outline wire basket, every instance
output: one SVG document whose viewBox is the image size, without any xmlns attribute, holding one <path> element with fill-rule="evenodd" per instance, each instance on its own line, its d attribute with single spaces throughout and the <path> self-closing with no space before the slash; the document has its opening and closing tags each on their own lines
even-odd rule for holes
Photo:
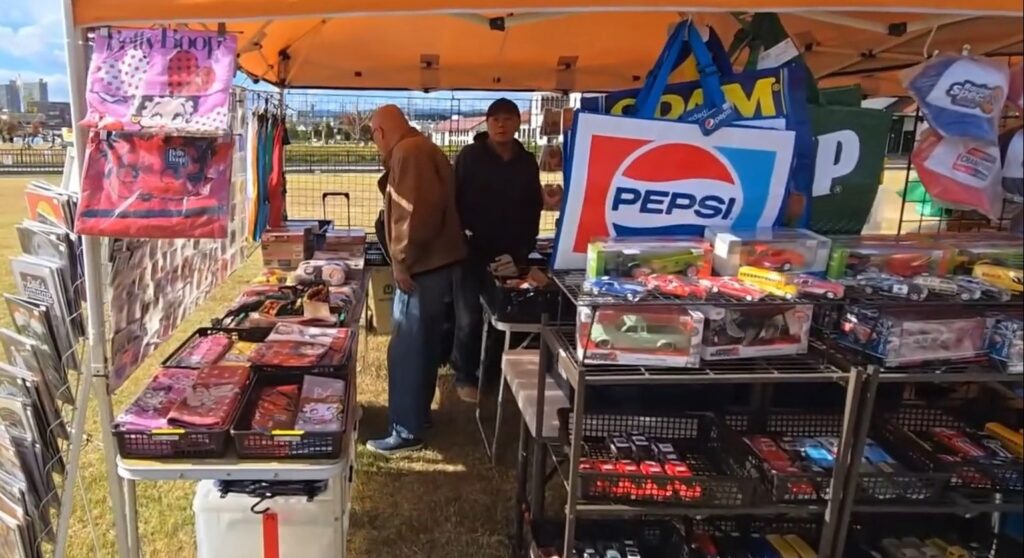
<svg viewBox="0 0 1024 558">
<path fill-rule="evenodd" d="M 954 488 L 984 491 L 1004 491 L 1019 492 L 1024 491 L 1024 463 L 1019 459 L 1012 459 L 1004 463 L 983 463 L 972 461 L 949 461 L 932 449 L 918 434 L 932 428 L 947 428 L 961 431 L 972 430 L 970 426 L 942 409 L 917 406 L 905 406 L 885 416 L 881 434 L 898 453 L 899 457 L 920 470 L 947 474 L 951 476 L 950 486 Z"/>
<path fill-rule="evenodd" d="M 580 471 L 579 495 L 584 500 L 637 501 L 722 507 L 735 507 L 748 505 L 752 501 L 758 482 L 757 477 L 740 469 L 734 456 L 722 440 L 722 430 L 715 415 L 703 413 L 692 413 L 678 416 L 652 416 L 597 414 L 584 416 L 582 439 L 583 457 L 593 460 L 614 461 L 611 451 L 604 443 L 606 436 L 631 432 L 640 433 L 660 442 L 672 443 L 681 459 L 690 468 L 691 476 L 672 476 L 665 474 L 589 471 Z M 572 417 L 567 410 L 560 414 L 563 418 L 563 439 L 567 440 Z"/>
<path fill-rule="evenodd" d="M 839 414 L 823 413 L 774 412 L 765 416 L 740 414 L 727 415 L 724 422 L 736 432 L 729 435 L 746 457 L 743 466 L 760 474 L 771 500 L 782 503 L 824 501 L 830 498 L 832 471 L 798 471 L 785 473 L 774 470 L 751 448 L 741 439 L 741 435 L 756 434 L 789 437 L 839 437 L 842 430 L 842 418 Z M 932 472 L 919 472 L 904 468 L 890 472 L 862 469 L 858 477 L 857 501 L 890 501 L 897 500 L 918 501 L 937 498 L 950 481 L 948 475 Z M 886 451 L 891 449 L 883 444 Z"/>
<path fill-rule="evenodd" d="M 290 430 L 267 432 L 257 431 L 252 428 L 252 420 L 261 390 L 266 387 L 288 385 L 302 385 L 303 374 L 258 375 L 245 398 L 244 403 L 231 431 L 238 457 L 245 459 L 273 458 L 278 459 L 303 459 L 340 458 L 343 448 L 346 420 L 341 421 L 342 429 L 333 431 L 312 431 Z M 351 400 L 352 386 L 350 382 L 346 387 L 346 395 L 343 403 L 345 414 L 350 411 L 349 405 Z"/>
</svg>

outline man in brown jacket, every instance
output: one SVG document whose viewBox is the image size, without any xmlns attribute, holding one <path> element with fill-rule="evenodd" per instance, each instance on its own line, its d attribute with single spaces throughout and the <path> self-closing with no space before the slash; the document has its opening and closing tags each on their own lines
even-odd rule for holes
<svg viewBox="0 0 1024 558">
<path fill-rule="evenodd" d="M 386 185 L 384 203 L 386 238 L 397 290 L 394 301 L 392 334 L 388 351 L 390 432 L 387 437 L 366 442 L 369 449 L 387 455 L 419 449 L 422 445 L 422 430 L 429 417 L 429 408 L 436 384 L 437 370 L 442 360 L 442 327 L 452 292 L 455 266 L 467 255 L 456 206 L 454 179 L 449 161 L 441 150 L 410 125 L 398 107 L 387 104 L 376 111 L 371 120 L 373 140 L 382 156 L 386 173 L 381 179 L 381 187 Z"/>
</svg>

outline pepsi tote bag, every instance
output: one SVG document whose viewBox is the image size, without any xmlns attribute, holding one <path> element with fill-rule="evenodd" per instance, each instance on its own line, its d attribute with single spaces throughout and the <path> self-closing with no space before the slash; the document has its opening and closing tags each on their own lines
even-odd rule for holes
<svg viewBox="0 0 1024 558">
<path fill-rule="evenodd" d="M 553 269 L 579 269 L 585 266 L 587 245 L 594 238 L 700 234 L 706 226 L 723 226 L 736 228 L 769 227 L 776 222 L 786 197 L 786 186 L 793 160 L 795 133 L 785 130 L 727 127 L 705 136 L 698 125 L 669 121 L 585 113 L 578 113 L 574 119 L 568 184 L 553 256 Z"/>
<path fill-rule="evenodd" d="M 584 267 L 586 248 L 591 239 L 604 237 L 701 234 L 707 225 L 742 228 L 772 226 L 778 221 L 786 196 L 794 156 L 795 132 L 728 125 L 742 115 L 722 92 L 722 70 L 695 25 L 685 21 L 675 28 L 636 97 L 635 118 L 580 113 L 576 116 L 567 151 L 570 155 L 565 179 L 567 187 L 552 263 L 554 269 L 571 269 Z M 685 110 L 677 122 L 654 120 L 671 70 L 692 54 L 698 69 L 704 102 Z"/>
</svg>

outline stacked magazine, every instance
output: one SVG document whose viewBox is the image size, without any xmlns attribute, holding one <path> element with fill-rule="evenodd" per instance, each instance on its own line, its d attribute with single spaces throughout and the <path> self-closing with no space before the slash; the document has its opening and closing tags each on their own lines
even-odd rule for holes
<svg viewBox="0 0 1024 558">
<path fill-rule="evenodd" d="M 29 218 L 15 228 L 23 254 L 10 260 L 17 293 L 3 295 L 11 318 L 11 329 L 0 328 L 0 519 L 0 556 L 34 558 L 41 555 L 44 544 L 53 540 L 52 522 L 59 503 L 56 479 L 63 477 L 65 465 L 62 451 L 70 437 L 67 421 L 75 396 L 68 376 L 80 369 L 78 344 L 84 334 L 82 266 L 79 244 L 73 230 L 77 199 L 75 195 L 44 182 L 30 182 L 25 193 Z"/>
</svg>

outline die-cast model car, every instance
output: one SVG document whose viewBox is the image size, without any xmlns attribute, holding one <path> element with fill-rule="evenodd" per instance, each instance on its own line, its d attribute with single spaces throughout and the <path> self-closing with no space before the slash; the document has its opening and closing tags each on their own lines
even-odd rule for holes
<svg viewBox="0 0 1024 558">
<path fill-rule="evenodd" d="M 961 300 L 966 301 L 974 300 L 981 297 L 980 291 L 969 289 L 961 289 L 956 282 L 948 279 L 927 275 L 920 275 L 911 279 L 912 283 L 925 287 L 930 292 L 957 297 Z"/>
<path fill-rule="evenodd" d="M 820 278 L 810 275 L 803 274 L 791 279 L 791 283 L 796 286 L 800 293 L 818 296 L 822 296 L 828 299 L 838 299 L 843 297 L 845 293 L 845 288 L 841 283 Z"/>
<path fill-rule="evenodd" d="M 605 349 L 621 349 L 671 351 L 682 350 L 689 350 L 692 340 L 693 333 L 677 323 L 649 323 L 641 315 L 633 314 L 625 314 L 613 323 L 595 323 L 591 332 L 591 339 L 598 348 Z"/>
<path fill-rule="evenodd" d="M 634 302 L 638 301 L 649 293 L 647 288 L 640 284 L 626 280 L 614 279 L 608 276 L 586 281 L 583 288 L 585 292 L 592 294 L 607 295 L 622 297 L 629 301 Z"/>
<path fill-rule="evenodd" d="M 764 297 L 766 293 L 760 289 L 754 287 L 743 283 L 734 278 L 726 277 L 712 277 L 699 279 L 701 285 L 703 285 L 709 289 L 713 289 L 717 288 L 718 292 L 736 298 L 748 301 L 760 300 Z"/>
<path fill-rule="evenodd" d="M 920 301 L 925 299 L 929 292 L 927 287 L 906 281 L 901 277 L 884 273 L 869 273 L 859 274 L 854 280 L 844 280 L 844 284 L 856 287 L 866 294 L 878 293 L 885 296 L 904 298 L 914 301 Z"/>
<path fill-rule="evenodd" d="M 642 279 L 643 284 L 652 291 L 684 298 L 694 298 L 703 300 L 709 292 L 717 292 L 717 287 L 708 288 L 696 280 L 682 277 L 677 275 L 655 274 L 651 274 Z"/>
<path fill-rule="evenodd" d="M 973 290 L 978 292 L 980 297 L 993 298 L 1002 302 L 1006 302 L 1010 301 L 1013 294 L 1009 291 L 991 284 L 986 281 L 975 277 L 963 275 L 951 277 L 960 289 Z"/>
<path fill-rule="evenodd" d="M 769 245 L 770 246 L 755 246 L 752 255 L 748 256 L 745 261 L 745 265 L 773 270 L 786 272 L 791 270 L 795 267 L 801 267 L 805 265 L 806 261 L 806 257 L 801 253 L 795 250 L 787 249 Z"/>
</svg>

